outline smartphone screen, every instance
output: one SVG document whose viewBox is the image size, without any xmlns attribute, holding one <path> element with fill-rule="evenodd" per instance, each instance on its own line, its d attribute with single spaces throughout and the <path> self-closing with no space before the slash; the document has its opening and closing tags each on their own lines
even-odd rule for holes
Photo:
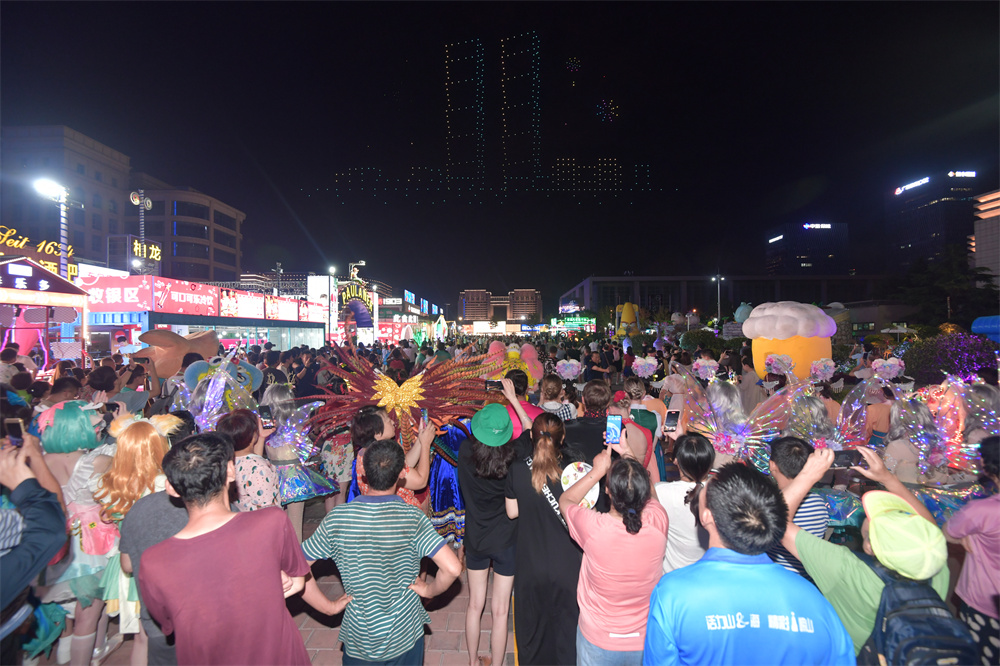
<svg viewBox="0 0 1000 666">
<path fill-rule="evenodd" d="M 859 451 L 851 449 L 836 451 L 831 468 L 848 468 L 860 465 L 864 462 L 862 455 Z"/>
<path fill-rule="evenodd" d="M 16 418 L 8 418 L 4 420 L 5 429 L 9 440 L 13 446 L 20 447 L 23 443 L 23 424 L 21 420 Z"/>
<path fill-rule="evenodd" d="M 259 414 L 264 428 L 270 429 L 275 427 L 275 421 L 270 406 L 266 405 L 259 405 Z"/>
<path fill-rule="evenodd" d="M 502 382 L 499 380 L 485 380 L 485 390 L 490 391 L 502 391 L 503 389 Z"/>
<path fill-rule="evenodd" d="M 666 417 L 663 426 L 664 431 L 671 432 L 676 430 L 679 420 L 680 414 L 680 410 L 670 410 L 666 413 Z"/>
<path fill-rule="evenodd" d="M 622 417 L 619 415 L 608 415 L 606 418 L 606 442 L 610 444 L 615 444 L 620 442 L 622 422 Z"/>
</svg>

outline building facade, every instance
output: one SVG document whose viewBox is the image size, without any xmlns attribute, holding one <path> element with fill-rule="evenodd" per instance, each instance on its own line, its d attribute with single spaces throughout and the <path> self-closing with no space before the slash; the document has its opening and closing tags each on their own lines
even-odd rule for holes
<svg viewBox="0 0 1000 666">
<path fill-rule="evenodd" d="M 4 150 L 0 153 L 0 226 L 0 236 L 10 234 L 10 239 L 26 238 L 27 242 L 19 249 L 36 258 L 59 262 L 60 216 L 58 204 L 39 195 L 34 188 L 35 180 L 50 179 L 68 189 L 70 203 L 67 213 L 67 236 L 71 263 L 78 261 L 104 265 L 107 261 L 107 235 L 123 233 L 128 194 L 131 158 L 67 126 L 35 126 L 31 127 L 5 127 L 0 130 Z"/>
<path fill-rule="evenodd" d="M 948 244 L 965 244 L 968 236 L 974 233 L 974 210 L 977 179 L 975 171 L 950 171 L 926 176 L 902 185 L 887 193 L 885 199 L 885 231 L 887 268 L 891 270 L 906 270 L 918 260 L 933 260 L 940 255 Z"/>
<path fill-rule="evenodd" d="M 164 276 L 179 279 L 206 281 L 236 281 L 241 274 L 241 226 L 246 216 L 243 212 L 213 197 L 188 187 L 175 187 L 143 173 L 135 173 L 130 183 L 134 190 L 142 189 L 144 196 L 152 201 L 152 206 L 144 215 L 144 239 L 161 243 L 163 250 L 161 272 Z M 127 234 L 139 236 L 139 208 L 130 203 L 127 210 L 125 230 Z"/>
<path fill-rule="evenodd" d="M 505 295 L 494 295 L 491 291 L 479 289 L 460 292 L 458 300 L 458 319 L 466 321 L 487 321 L 493 319 L 500 321 L 514 321 L 521 320 L 530 321 L 539 320 L 542 315 L 542 299 L 540 291 L 533 289 L 516 289 Z"/>
<path fill-rule="evenodd" d="M 849 242 L 848 225 L 844 223 L 806 222 L 785 224 L 769 230 L 765 236 L 765 258 L 767 273 L 771 275 L 828 275 L 847 274 L 851 271 L 849 252 Z"/>
<path fill-rule="evenodd" d="M 994 284 L 1000 280 L 1000 189 L 977 196 L 975 206 L 974 239 L 972 245 L 974 267 L 988 269 L 993 276 Z"/>
</svg>

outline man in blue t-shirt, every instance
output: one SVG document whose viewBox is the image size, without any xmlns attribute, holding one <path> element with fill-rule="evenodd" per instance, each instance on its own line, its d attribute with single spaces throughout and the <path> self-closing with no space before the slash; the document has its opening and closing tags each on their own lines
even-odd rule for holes
<svg viewBox="0 0 1000 666">
<path fill-rule="evenodd" d="M 782 538 L 787 522 L 788 507 L 774 483 L 752 468 L 740 463 L 727 464 L 699 491 L 695 516 L 709 534 L 709 549 L 698 562 L 663 575 L 651 596 L 643 660 L 644 665 L 701 664 L 750 666 L 756 664 L 855 664 L 855 657 L 850 637 L 830 603 L 807 581 L 770 560 L 765 551 Z"/>
</svg>

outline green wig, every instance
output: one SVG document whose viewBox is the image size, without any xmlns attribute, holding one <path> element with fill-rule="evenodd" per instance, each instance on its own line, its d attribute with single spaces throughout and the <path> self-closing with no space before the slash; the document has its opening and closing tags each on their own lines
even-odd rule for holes
<svg viewBox="0 0 1000 666">
<path fill-rule="evenodd" d="M 89 403 L 80 399 L 60 402 L 45 411 L 36 418 L 37 427 L 43 448 L 48 453 L 69 453 L 79 450 L 90 450 L 96 448 L 99 444 L 94 426 L 91 422 L 92 410 L 83 410 Z"/>
</svg>

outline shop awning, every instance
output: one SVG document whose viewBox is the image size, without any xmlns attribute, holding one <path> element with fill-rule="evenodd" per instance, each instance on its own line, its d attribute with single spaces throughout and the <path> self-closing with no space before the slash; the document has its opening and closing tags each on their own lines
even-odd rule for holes
<svg viewBox="0 0 1000 666">
<path fill-rule="evenodd" d="M 45 268 L 35 260 L 17 255 L 1 255 L 0 260 L 0 304 L 31 306 L 65 306 L 84 309 L 87 303 L 87 292 Z"/>
</svg>

